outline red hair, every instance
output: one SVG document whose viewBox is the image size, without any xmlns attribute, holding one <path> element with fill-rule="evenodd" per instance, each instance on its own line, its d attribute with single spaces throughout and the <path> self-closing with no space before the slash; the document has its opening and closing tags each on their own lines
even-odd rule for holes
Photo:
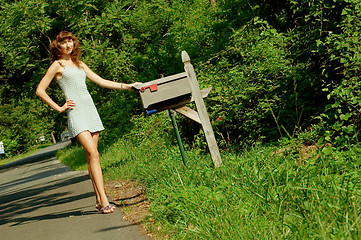
<svg viewBox="0 0 361 240">
<path fill-rule="evenodd" d="M 71 32 L 67 31 L 63 31 L 59 32 L 55 39 L 51 42 L 50 46 L 50 50 L 52 62 L 60 59 L 62 55 L 61 50 L 61 42 L 65 40 L 66 39 L 72 39 L 74 44 L 73 49 L 71 53 L 71 58 L 74 63 L 79 67 L 80 67 L 80 56 L 81 52 L 79 46 L 80 45 L 78 40 Z"/>
</svg>

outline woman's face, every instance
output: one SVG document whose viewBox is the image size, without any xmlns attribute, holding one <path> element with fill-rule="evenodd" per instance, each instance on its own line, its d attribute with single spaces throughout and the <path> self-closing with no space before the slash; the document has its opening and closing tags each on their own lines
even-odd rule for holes
<svg viewBox="0 0 361 240">
<path fill-rule="evenodd" d="M 64 55 L 70 55 L 73 50 L 74 44 L 73 39 L 69 38 L 67 38 L 60 42 L 61 52 Z"/>
</svg>

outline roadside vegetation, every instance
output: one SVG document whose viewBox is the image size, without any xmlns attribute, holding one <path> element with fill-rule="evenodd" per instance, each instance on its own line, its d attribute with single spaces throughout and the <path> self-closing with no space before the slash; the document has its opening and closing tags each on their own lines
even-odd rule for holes
<svg viewBox="0 0 361 240">
<path fill-rule="evenodd" d="M 136 93 L 102 89 L 89 82 L 88 88 L 93 97 L 106 128 L 102 133 L 100 149 L 105 177 L 110 180 L 127 178 L 137 180 L 146 187 L 151 204 L 148 222 L 152 232 L 178 239 L 192 239 L 287 238 L 359 238 L 360 195 L 359 180 L 360 176 L 359 143 L 361 99 L 360 77 L 361 55 L 361 5 L 359 0 L 321 0 L 317 1 L 269 0 L 218 0 L 214 1 L 202 0 L 181 1 L 165 0 L 135 0 L 113 1 L 87 0 L 22 0 L 16 1 L 0 0 L 0 141 L 4 141 L 5 151 L 10 157 L 26 151 L 34 145 L 39 136 L 53 134 L 57 140 L 66 129 L 66 116 L 57 114 L 35 97 L 34 90 L 50 64 L 48 48 L 50 41 L 60 29 L 69 29 L 78 37 L 82 47 L 82 60 L 102 77 L 122 82 L 145 82 L 184 71 L 180 51 L 187 50 L 202 88 L 213 87 L 206 104 L 224 162 L 220 168 L 214 169 L 207 151 L 206 143 L 199 125 L 179 116 L 177 120 L 186 148 L 189 165 L 186 169 L 182 164 L 171 125 L 164 113 L 145 117 Z M 78 170 L 86 169 L 85 159 L 80 146 L 70 146 L 57 155 L 63 162 Z M 48 94 L 59 103 L 65 101 L 60 88 L 52 82 Z"/>
<path fill-rule="evenodd" d="M 257 144 L 239 153 L 222 151 L 223 165 L 215 170 L 209 155 L 198 149 L 187 148 L 188 168 L 183 165 L 171 124 L 166 115 L 160 114 L 158 116 L 142 117 L 133 120 L 135 124 L 131 132 L 110 146 L 101 148 L 101 163 L 105 179 L 109 180 L 126 179 L 135 180 L 146 188 L 146 194 L 151 204 L 148 215 L 142 224 L 158 239 L 168 238 L 173 239 L 291 239 L 355 239 L 359 237 L 360 227 L 361 189 L 360 180 L 361 148 L 357 146 L 349 146 L 349 151 L 339 151 L 333 147 L 310 145 L 305 147 L 303 139 L 295 138 L 281 140 L 272 144 L 262 145 Z M 78 170 L 86 170 L 86 163 L 82 149 L 78 146 L 73 146 L 58 152 L 58 158 L 63 162 Z M 308 133 L 305 137 L 312 138 Z"/>
</svg>

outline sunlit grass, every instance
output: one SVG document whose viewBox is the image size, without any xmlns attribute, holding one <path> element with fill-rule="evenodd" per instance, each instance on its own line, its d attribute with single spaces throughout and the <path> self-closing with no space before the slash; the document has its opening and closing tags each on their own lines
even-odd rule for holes
<svg viewBox="0 0 361 240">
<path fill-rule="evenodd" d="M 147 195 L 151 202 L 151 217 L 157 223 L 147 225 L 154 234 L 172 236 L 173 239 L 280 239 L 327 239 L 334 238 L 353 239 L 359 237 L 361 204 L 360 171 L 361 162 L 359 146 L 350 147 L 350 151 L 324 154 L 320 151 L 316 157 L 309 159 L 302 164 L 298 162 L 299 155 L 292 153 L 277 154 L 277 149 L 283 146 L 256 146 L 238 154 L 222 152 L 223 165 L 215 170 L 209 155 L 197 150 L 187 149 L 188 167 L 183 166 L 178 147 L 169 139 L 167 123 L 158 126 L 158 132 L 151 128 L 154 124 L 150 118 L 141 131 L 137 130 L 119 140 L 104 151 L 100 157 L 105 179 L 136 179 L 147 187 Z M 69 150 L 74 152 L 71 158 L 80 158 L 80 150 L 76 147 Z M 73 160 L 68 162 L 80 166 L 84 160 Z"/>
<path fill-rule="evenodd" d="M 80 171 L 87 170 L 87 162 L 85 156 L 83 147 L 78 145 L 74 146 L 70 145 L 70 146 L 60 150 L 56 153 L 57 158 L 63 163 L 69 166 L 72 170 L 76 171 Z"/>
</svg>

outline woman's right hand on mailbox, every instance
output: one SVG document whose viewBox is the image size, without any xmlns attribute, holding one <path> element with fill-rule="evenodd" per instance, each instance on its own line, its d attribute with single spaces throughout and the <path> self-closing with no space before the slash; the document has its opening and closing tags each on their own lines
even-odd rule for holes
<svg viewBox="0 0 361 240">
<path fill-rule="evenodd" d="M 135 86 L 143 84 L 140 82 L 133 82 L 135 83 L 129 84 L 129 85 L 131 89 L 135 89 Z"/>
</svg>

